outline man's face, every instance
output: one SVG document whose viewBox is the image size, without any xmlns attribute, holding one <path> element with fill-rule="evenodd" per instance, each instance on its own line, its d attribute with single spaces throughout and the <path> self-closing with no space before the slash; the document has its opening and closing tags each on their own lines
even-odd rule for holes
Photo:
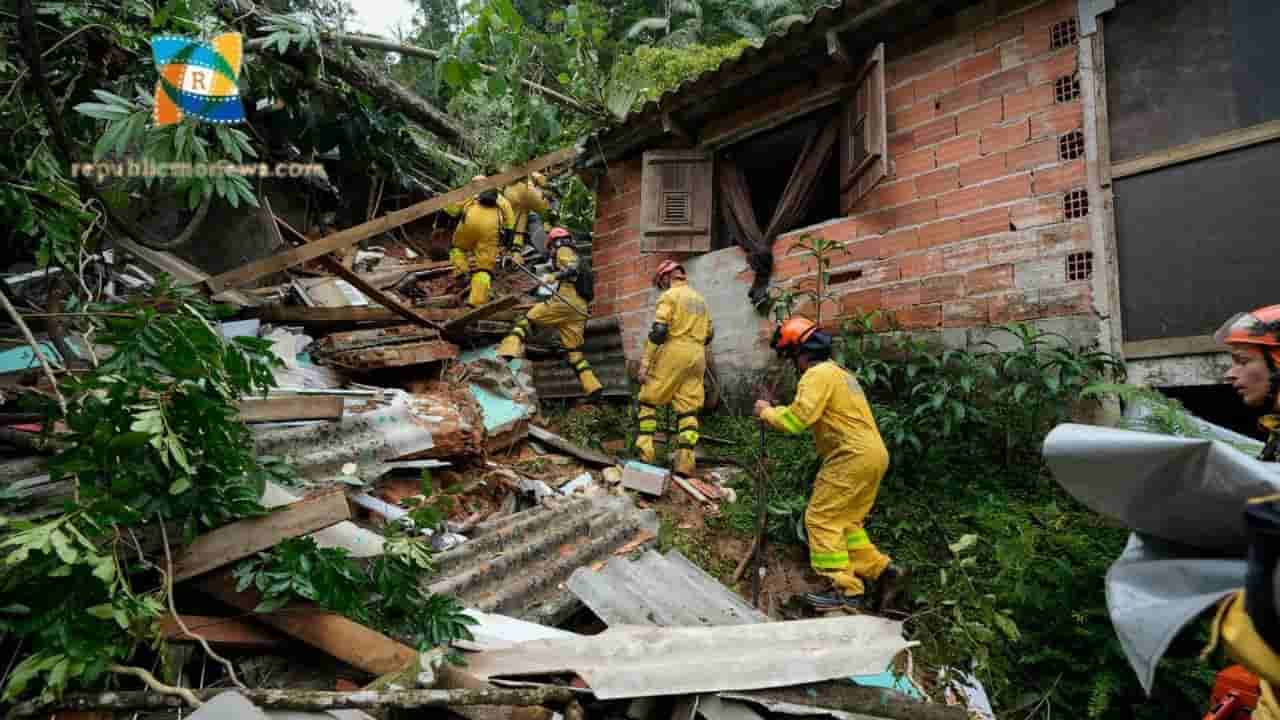
<svg viewBox="0 0 1280 720">
<path fill-rule="evenodd" d="M 1263 350 L 1257 346 L 1244 344 L 1232 344 L 1231 349 L 1232 365 L 1225 376 L 1245 404 L 1251 407 L 1260 407 L 1265 403 L 1270 389 L 1271 375 Z"/>
</svg>

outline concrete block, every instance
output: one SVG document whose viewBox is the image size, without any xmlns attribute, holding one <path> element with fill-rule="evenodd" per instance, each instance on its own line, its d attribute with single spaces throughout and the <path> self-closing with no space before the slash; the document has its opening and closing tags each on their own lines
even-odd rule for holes
<svg viewBox="0 0 1280 720">
<path fill-rule="evenodd" d="M 666 469 L 635 461 L 630 461 L 624 466 L 621 483 L 623 487 L 654 496 L 662 496 L 665 492 L 667 483 L 670 473 Z"/>
<path fill-rule="evenodd" d="M 1059 287 L 1066 284 L 1066 263 L 1062 257 L 1031 260 L 1018 263 L 1014 270 L 1015 287 L 1022 289 L 1039 289 L 1053 287 Z"/>
</svg>

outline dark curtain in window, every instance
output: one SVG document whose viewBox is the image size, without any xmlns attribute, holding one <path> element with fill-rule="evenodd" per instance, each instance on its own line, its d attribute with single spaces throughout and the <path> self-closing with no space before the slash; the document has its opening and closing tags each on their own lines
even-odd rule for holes
<svg viewBox="0 0 1280 720">
<path fill-rule="evenodd" d="M 765 299 L 767 286 L 772 272 L 772 246 L 778 235 L 794 227 L 808 212 L 814 201 L 814 190 L 826 165 L 833 157 L 840 123 L 838 116 L 830 119 L 816 132 L 808 137 L 799 155 L 773 215 L 762 228 L 751 201 L 751 194 L 744 172 L 730 157 L 718 163 L 718 186 L 724 222 L 728 225 L 732 235 L 748 254 L 748 258 L 755 275 L 749 295 L 753 303 L 758 305 Z"/>
</svg>

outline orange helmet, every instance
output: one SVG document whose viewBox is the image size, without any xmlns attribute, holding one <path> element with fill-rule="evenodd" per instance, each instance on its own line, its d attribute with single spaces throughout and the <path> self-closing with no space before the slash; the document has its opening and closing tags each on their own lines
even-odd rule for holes
<svg viewBox="0 0 1280 720">
<path fill-rule="evenodd" d="M 554 227 L 548 232 L 547 239 L 548 252 L 554 253 L 560 246 L 569 246 L 573 245 L 572 233 L 567 229 L 563 227 Z"/>
<path fill-rule="evenodd" d="M 683 267 L 678 263 L 672 260 L 664 260 L 658 267 L 655 273 L 653 281 L 654 285 L 659 288 L 663 288 L 665 284 L 669 283 L 670 275 L 677 270 L 684 271 Z"/>
<path fill-rule="evenodd" d="M 1280 305 L 1273 305 L 1245 313 L 1240 313 L 1228 320 L 1215 334 L 1216 341 L 1223 344 L 1248 344 L 1264 346 L 1268 354 L 1274 358 L 1280 354 Z"/>
<path fill-rule="evenodd" d="M 818 326 L 812 320 L 799 316 L 792 316 L 776 328 L 770 344 L 780 356 L 792 355 L 817 332 Z"/>
</svg>

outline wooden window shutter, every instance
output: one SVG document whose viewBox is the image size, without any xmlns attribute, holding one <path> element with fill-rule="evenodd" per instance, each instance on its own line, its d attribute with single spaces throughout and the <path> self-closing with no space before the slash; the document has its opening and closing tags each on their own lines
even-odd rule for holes
<svg viewBox="0 0 1280 720">
<path fill-rule="evenodd" d="M 842 211 L 847 214 L 886 176 L 888 159 L 886 94 L 884 60 L 884 44 L 879 44 L 869 56 L 860 73 L 856 89 L 843 108 L 844 124 L 843 141 L 841 145 L 841 180 Z"/>
<path fill-rule="evenodd" d="M 643 156 L 641 214 L 642 219 L 641 252 L 705 252 L 711 249 L 711 229 L 713 190 L 712 155 L 699 151 L 669 150 L 645 152 Z"/>
</svg>

